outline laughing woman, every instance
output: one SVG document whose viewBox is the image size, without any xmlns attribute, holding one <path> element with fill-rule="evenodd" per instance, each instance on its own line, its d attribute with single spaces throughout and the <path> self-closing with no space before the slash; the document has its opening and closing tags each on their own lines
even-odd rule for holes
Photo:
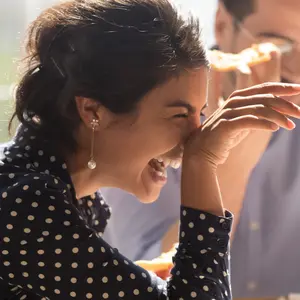
<svg viewBox="0 0 300 300">
<path fill-rule="evenodd" d="M 252 129 L 276 130 L 280 127 L 293 128 L 292 124 L 286 116 L 300 117 L 299 108 L 278 96 L 285 94 L 296 94 L 300 92 L 299 86 L 275 84 L 260 86 L 237 92 L 213 115 L 201 127 L 199 115 L 206 104 L 209 65 L 199 35 L 198 23 L 192 20 L 184 21 L 167 0 L 70 0 L 59 4 L 43 12 L 30 27 L 27 44 L 27 69 L 17 88 L 15 116 L 21 124 L 11 144 L 5 148 L 0 168 L 0 289 L 1 299 L 165 299 L 231 299 L 228 269 L 228 245 L 232 216 L 223 208 L 216 175 L 217 166 L 225 161 L 230 150 Z M 137 266 L 121 255 L 101 238 L 111 212 L 97 191 L 100 187 L 118 187 L 136 195 L 144 202 L 155 201 L 167 179 L 165 169 L 169 165 L 177 165 L 182 162 L 182 207 L 180 241 L 174 261 L 171 279 L 166 282 Z"/>
</svg>

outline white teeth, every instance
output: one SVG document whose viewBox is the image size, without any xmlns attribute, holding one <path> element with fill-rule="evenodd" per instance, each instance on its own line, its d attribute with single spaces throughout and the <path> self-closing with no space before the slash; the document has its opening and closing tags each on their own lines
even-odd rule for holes
<svg viewBox="0 0 300 300">
<path fill-rule="evenodd" d="M 165 161 L 160 157 L 159 157 L 155 159 L 157 160 L 157 161 L 161 163 Z"/>
<path fill-rule="evenodd" d="M 160 177 L 164 176 L 164 172 L 157 171 L 158 176 L 162 176 Z"/>
<path fill-rule="evenodd" d="M 174 160 L 173 162 L 172 160 L 170 166 L 175 169 L 178 169 L 181 165 L 181 161 L 179 160 Z"/>
<path fill-rule="evenodd" d="M 175 169 L 176 169 L 180 168 L 181 164 L 181 159 L 172 160 L 167 158 L 163 159 L 162 157 L 158 157 L 154 159 L 161 163 L 163 163 L 163 167 L 166 168 L 170 166 L 171 167 Z"/>
<path fill-rule="evenodd" d="M 171 161 L 170 159 L 164 159 L 164 167 L 166 168 L 170 165 Z"/>
<path fill-rule="evenodd" d="M 156 172 L 158 176 L 167 178 L 167 172 L 165 168 L 164 171 L 156 171 Z"/>
</svg>

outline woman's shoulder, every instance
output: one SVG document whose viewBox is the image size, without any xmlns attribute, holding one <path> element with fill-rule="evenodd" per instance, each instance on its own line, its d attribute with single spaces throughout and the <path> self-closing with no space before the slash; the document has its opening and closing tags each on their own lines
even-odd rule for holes
<svg viewBox="0 0 300 300">
<path fill-rule="evenodd" d="M 0 165 L 0 192 L 5 192 L 12 191 L 36 193 L 37 195 L 41 193 L 50 192 L 60 192 L 63 194 L 67 194 L 68 185 L 59 178 L 50 174 L 46 174 L 31 172 L 29 173 L 20 171 L 19 169 L 11 167 L 3 172 L 2 169 L 3 169 Z"/>
<path fill-rule="evenodd" d="M 60 199 L 66 200 L 69 196 L 69 185 L 54 174 L 47 172 L 42 172 L 36 169 L 34 165 L 30 168 L 28 164 L 24 166 L 18 161 L 23 159 L 24 154 L 16 155 L 12 158 L 8 157 L 8 153 L 4 154 L 4 159 L 0 160 L 0 203 L 1 213 L 8 209 L 16 203 L 21 202 L 34 202 L 41 199 L 45 202 L 45 198 Z M 6 149 L 3 151 L 10 151 Z"/>
<path fill-rule="evenodd" d="M 5 213 L 9 210 L 10 211 L 14 206 L 21 204 L 27 206 L 37 207 L 42 203 L 40 202 L 46 203 L 50 201 L 61 202 L 68 200 L 69 196 L 67 185 L 59 179 L 49 174 L 33 173 L 35 172 L 29 173 L 21 172 L 16 168 L 12 167 L 3 173 L 0 166 L 0 203 L 1 213 Z"/>
<path fill-rule="evenodd" d="M 37 232 L 46 225 L 55 228 L 75 226 L 83 227 L 84 223 L 75 206 L 71 192 L 68 188 L 68 185 L 60 179 L 50 174 L 45 174 L 34 172 L 24 172 L 12 166 L 3 172 L 3 166 L 0 166 L 0 237 L 8 231 L 7 236 L 13 229 L 15 233 L 16 223 L 23 228 L 25 234 L 29 233 L 33 234 L 33 225 L 37 227 L 36 230 Z"/>
<path fill-rule="evenodd" d="M 38 196 L 54 193 L 65 196 L 71 188 L 71 180 L 66 170 L 66 165 L 60 159 L 51 153 L 53 152 L 48 153 L 47 148 L 44 144 L 33 144 L 27 143 L 23 145 L 21 142 L 12 142 L 0 146 L 1 155 L 0 156 L 0 199 L 9 199 L 16 196 L 32 197 L 33 195 Z"/>
</svg>

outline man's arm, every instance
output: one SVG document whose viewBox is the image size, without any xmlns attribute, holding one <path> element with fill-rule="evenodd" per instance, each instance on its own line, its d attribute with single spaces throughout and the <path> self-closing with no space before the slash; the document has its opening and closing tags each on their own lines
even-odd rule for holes
<svg viewBox="0 0 300 300">
<path fill-rule="evenodd" d="M 272 135 L 270 133 L 257 131 L 257 132 L 252 133 L 237 147 L 233 149 L 225 164 L 219 167 L 218 174 L 218 178 L 221 192 L 224 204 L 233 214 L 235 216 L 231 238 L 234 237 L 235 230 L 238 224 L 248 183 L 250 176 L 254 168 L 261 158 L 269 143 Z"/>
</svg>

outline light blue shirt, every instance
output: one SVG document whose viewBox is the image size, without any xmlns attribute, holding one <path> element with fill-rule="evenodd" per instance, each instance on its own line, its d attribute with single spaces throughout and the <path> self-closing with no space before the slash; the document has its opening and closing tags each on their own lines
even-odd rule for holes
<svg viewBox="0 0 300 300">
<path fill-rule="evenodd" d="M 161 240 L 171 225 L 179 219 L 180 207 L 180 173 L 178 170 L 168 169 L 168 182 L 162 190 L 158 200 L 151 204 L 144 204 L 140 202 L 133 196 L 117 189 L 101 189 L 102 194 L 112 209 L 112 213 L 105 232 L 104 237 L 110 244 L 118 248 L 122 254 L 133 260 L 146 259 L 152 259 L 158 256 L 161 251 Z"/>
<path fill-rule="evenodd" d="M 231 252 L 233 297 L 256 297 L 288 295 L 290 293 L 300 293 L 300 158 L 300 121 L 295 121 L 298 126 L 292 133 L 281 129 L 275 133 L 266 151 L 250 177 L 240 219 L 232 246 Z M 106 239 L 131 259 L 151 259 L 160 255 L 160 241 L 171 225 L 178 219 L 180 199 L 180 172 L 171 169 L 168 173 L 168 183 L 164 188 L 159 199 L 155 203 L 146 205 L 140 203 L 132 196 L 118 190 L 108 189 L 102 191 L 112 209 L 112 216 L 105 235 Z"/>
</svg>

